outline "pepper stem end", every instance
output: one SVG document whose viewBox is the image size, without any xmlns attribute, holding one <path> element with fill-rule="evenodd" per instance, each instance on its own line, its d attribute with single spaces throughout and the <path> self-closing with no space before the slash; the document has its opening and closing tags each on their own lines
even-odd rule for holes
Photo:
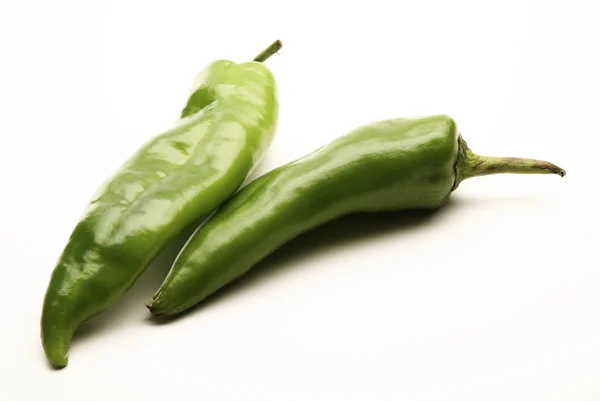
<svg viewBox="0 0 600 401">
<path fill-rule="evenodd" d="M 547 161 L 526 158 L 508 157 L 494 157 L 478 155 L 472 152 L 467 146 L 464 140 L 460 137 L 459 142 L 459 153 L 463 156 L 459 158 L 456 172 L 457 176 L 455 187 L 462 181 L 469 178 L 488 175 L 509 173 L 507 174 L 556 174 L 563 178 L 566 174 L 566 171 L 560 167 Z"/>
<path fill-rule="evenodd" d="M 540 160 L 524 158 L 508 157 L 492 157 L 473 154 L 465 160 L 465 164 L 463 168 L 463 179 L 479 176 L 507 173 L 518 174 L 556 174 L 563 177 L 567 174 L 565 170 L 549 162 Z"/>
<path fill-rule="evenodd" d="M 255 57 L 253 61 L 258 62 L 263 62 L 270 58 L 271 56 L 275 54 L 282 48 L 283 44 L 281 40 L 277 40 L 274 42 L 268 47 Z"/>
</svg>

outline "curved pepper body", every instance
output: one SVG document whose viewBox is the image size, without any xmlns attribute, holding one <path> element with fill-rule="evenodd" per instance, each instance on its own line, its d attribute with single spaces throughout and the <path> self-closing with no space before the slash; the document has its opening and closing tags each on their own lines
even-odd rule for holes
<svg viewBox="0 0 600 401">
<path fill-rule="evenodd" d="M 275 80 L 268 68 L 259 62 L 237 64 L 227 60 L 219 60 L 208 65 L 197 77 L 187 103 L 174 127 L 152 139 L 134 154 L 96 193 L 73 232 L 53 272 L 45 298 L 41 321 L 42 341 L 47 357 L 53 366 L 66 366 L 68 349 L 74 331 L 81 323 L 111 306 L 135 281 L 159 252 L 179 233 L 189 225 L 205 217 L 240 187 L 273 140 L 278 110 Z"/>
<path fill-rule="evenodd" d="M 321 148 L 303 158 L 276 169 L 250 183 L 229 200 L 201 227 L 194 234 L 180 253 L 164 283 L 148 305 L 153 314 L 176 314 L 192 306 L 247 272 L 259 261 L 296 236 L 327 222 L 352 213 L 439 207 L 448 199 L 455 182 L 455 170 L 459 151 L 458 134 L 455 122 L 447 116 L 441 115 L 418 119 L 402 119 L 383 121 L 359 128 Z"/>
</svg>

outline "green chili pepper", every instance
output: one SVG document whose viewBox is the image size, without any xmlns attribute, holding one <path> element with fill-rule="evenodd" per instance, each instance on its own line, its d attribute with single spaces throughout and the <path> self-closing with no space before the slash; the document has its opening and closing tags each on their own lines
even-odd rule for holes
<svg viewBox="0 0 600 401">
<path fill-rule="evenodd" d="M 49 362 L 56 367 L 66 366 L 68 349 L 74 332 L 81 323 L 107 309 L 131 286 L 162 248 L 187 226 L 209 214 L 240 187 L 273 141 L 278 112 L 276 83 L 272 73 L 262 63 L 281 48 L 281 41 L 276 41 L 252 62 L 237 64 L 228 60 L 218 60 L 205 67 L 197 77 L 186 105 L 174 127 L 149 141 L 122 166 L 97 192 L 72 234 L 52 274 L 45 298 L 41 321 L 42 343 Z"/>
<path fill-rule="evenodd" d="M 253 181 L 222 205 L 217 212 L 196 231 L 179 254 L 164 283 L 147 305 L 153 315 L 173 315 L 184 311 L 246 273 L 259 261 L 296 236 L 334 219 L 353 213 L 432 208 L 440 208 L 463 180 L 481 175 L 504 173 L 558 174 L 564 177 L 565 171 L 551 163 L 529 159 L 483 157 L 471 152 L 462 138 L 452 118 L 442 115 L 423 118 L 410 118 L 382 121 L 359 128 L 302 158 L 272 171 Z"/>
</svg>

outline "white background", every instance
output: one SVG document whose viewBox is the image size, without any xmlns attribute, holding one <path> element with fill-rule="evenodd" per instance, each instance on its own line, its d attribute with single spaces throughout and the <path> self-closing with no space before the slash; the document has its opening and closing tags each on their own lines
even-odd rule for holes
<svg viewBox="0 0 600 401">
<path fill-rule="evenodd" d="M 592 1 L 370 1 L 366 2 L 200 1 L 12 1 L 0 4 L 0 198 L 1 282 L 0 400 L 92 401 L 97 400 L 325 400 L 596 401 L 600 399 L 600 285 L 598 192 L 600 105 L 599 14 Z M 428 219 L 382 215 L 346 219 L 298 239 L 266 261 L 249 278 L 204 307 L 170 324 L 155 324 L 143 304 L 159 286 L 177 249 L 161 256 L 120 303 L 85 326 L 74 340 L 67 369 L 55 372 L 46 364 L 39 338 L 39 318 L 46 285 L 58 255 L 95 188 L 147 139 L 170 127 L 182 107 L 196 72 L 217 57 L 246 61 L 276 39 L 284 40 L 284 50 L 267 62 L 278 80 L 281 105 L 278 135 L 257 175 L 307 152 L 359 125 L 383 118 L 444 113 L 454 117 L 471 148 L 481 154 L 549 159 L 567 170 L 567 176 L 495 176 L 464 181 L 447 206 Z"/>
</svg>

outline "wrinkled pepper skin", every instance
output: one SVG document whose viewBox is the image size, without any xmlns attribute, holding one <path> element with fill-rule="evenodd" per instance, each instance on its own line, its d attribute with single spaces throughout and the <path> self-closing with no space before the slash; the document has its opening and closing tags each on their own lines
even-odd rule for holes
<svg viewBox="0 0 600 401">
<path fill-rule="evenodd" d="M 175 315 L 191 307 L 246 273 L 258 262 L 287 242 L 305 232 L 330 221 L 352 213 L 437 208 L 443 205 L 462 179 L 478 175 L 506 172 L 565 174 L 563 170 L 549 163 L 528 159 L 502 158 L 488 158 L 472 154 L 459 134 L 455 121 L 448 116 L 438 115 L 422 118 L 410 118 L 382 121 L 361 127 L 302 158 L 263 175 L 242 189 L 219 208 L 217 212 L 196 231 L 181 251 L 164 283 L 147 305 L 153 315 Z"/>
<path fill-rule="evenodd" d="M 262 157 L 274 138 L 278 109 L 275 79 L 267 67 L 256 61 L 238 64 L 228 60 L 218 60 L 205 67 L 197 77 L 186 105 L 174 127 L 152 139 L 134 154 L 97 192 L 72 234 L 52 274 L 44 302 L 41 323 L 42 343 L 49 362 L 57 368 L 67 365 L 67 354 L 74 331 L 83 322 L 107 309 L 132 285 L 153 259 L 174 237 L 191 224 L 204 218 L 239 188 Z"/>
</svg>

